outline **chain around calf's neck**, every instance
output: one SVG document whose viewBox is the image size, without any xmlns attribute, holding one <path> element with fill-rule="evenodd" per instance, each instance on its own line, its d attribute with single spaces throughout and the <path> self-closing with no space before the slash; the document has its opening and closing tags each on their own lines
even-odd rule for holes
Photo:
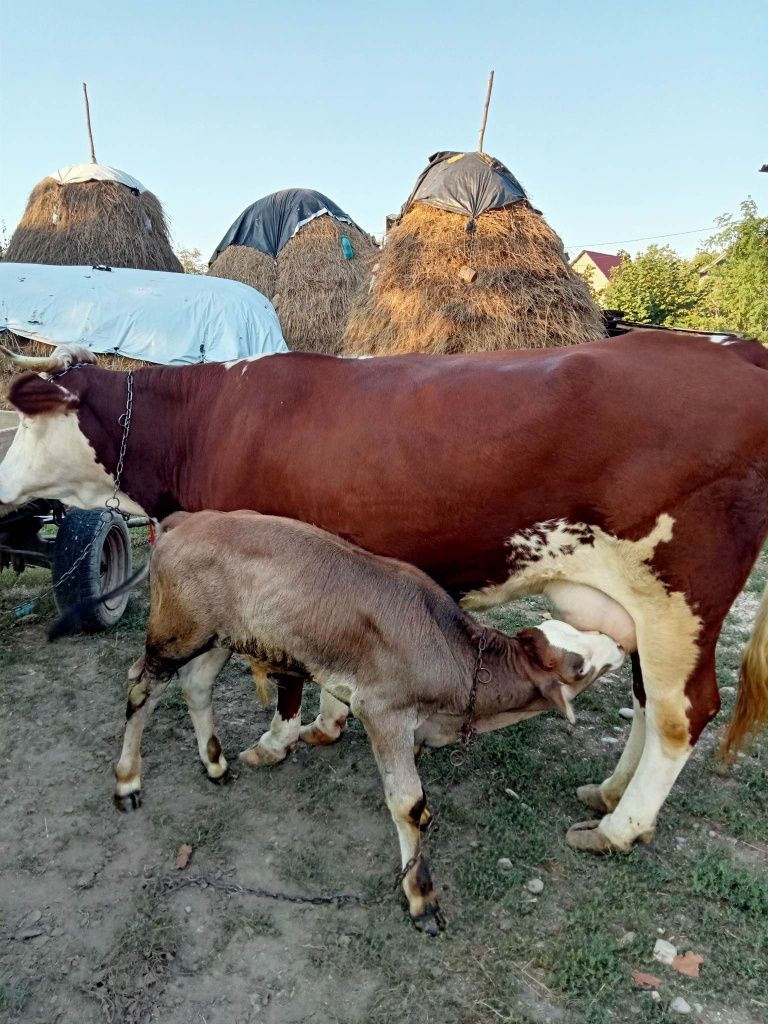
<svg viewBox="0 0 768 1024">
<path fill-rule="evenodd" d="M 467 750 L 471 744 L 476 732 L 474 721 L 478 687 L 480 683 L 487 684 L 492 678 L 490 670 L 485 667 L 483 661 L 483 654 L 488 645 L 487 630 L 483 628 L 477 640 L 477 651 L 469 699 L 465 718 L 460 731 L 460 739 L 463 749 Z"/>
</svg>

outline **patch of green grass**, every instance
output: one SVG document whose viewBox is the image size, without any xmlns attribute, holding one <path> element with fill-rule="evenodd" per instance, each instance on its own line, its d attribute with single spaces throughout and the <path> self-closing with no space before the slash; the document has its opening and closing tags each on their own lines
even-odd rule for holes
<svg viewBox="0 0 768 1024">
<path fill-rule="evenodd" d="M 16 971 L 12 974 L 5 974 L 0 980 L 0 1011 L 8 1012 L 9 1016 L 19 1014 L 28 1003 L 33 993 L 35 985 L 32 979 L 20 976 Z"/>
<path fill-rule="evenodd" d="M 692 874 L 692 888 L 694 893 L 727 903 L 735 909 L 757 916 L 768 915 L 768 877 L 760 876 L 745 868 L 734 865 L 729 858 L 721 853 L 713 851 L 707 853 L 695 864 Z"/>
<path fill-rule="evenodd" d="M 217 799 L 187 815 L 174 813 L 163 808 L 153 810 L 152 816 L 153 826 L 163 834 L 163 841 L 174 855 L 181 845 L 188 844 L 195 850 L 205 849 L 208 854 L 216 854 L 221 851 L 227 838 L 233 834 L 233 823 L 236 813 L 233 809 L 225 791 L 211 794 Z"/>
</svg>

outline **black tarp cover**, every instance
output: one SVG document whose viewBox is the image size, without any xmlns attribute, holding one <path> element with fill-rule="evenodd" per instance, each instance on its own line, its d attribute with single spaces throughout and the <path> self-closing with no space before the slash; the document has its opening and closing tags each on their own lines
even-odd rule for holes
<svg viewBox="0 0 768 1024">
<path fill-rule="evenodd" d="M 417 202 L 425 203 L 442 210 L 462 214 L 474 220 L 487 210 L 501 208 L 528 198 L 524 189 L 507 167 L 499 161 L 485 154 L 474 152 L 463 153 L 450 151 L 434 153 L 429 159 L 428 165 L 419 177 L 411 194 L 401 210 L 401 217 Z"/>
<path fill-rule="evenodd" d="M 352 220 L 340 207 L 327 197 L 317 191 L 309 189 L 286 189 L 267 195 L 244 210 L 232 225 L 215 250 L 209 265 L 230 245 L 251 246 L 276 259 L 284 246 L 303 225 L 318 216 L 326 214 L 357 227 Z"/>
</svg>

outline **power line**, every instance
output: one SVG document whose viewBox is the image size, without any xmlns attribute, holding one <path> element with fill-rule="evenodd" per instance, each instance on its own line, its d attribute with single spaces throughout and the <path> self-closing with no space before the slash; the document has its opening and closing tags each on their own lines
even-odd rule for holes
<svg viewBox="0 0 768 1024">
<path fill-rule="evenodd" d="M 566 249 L 586 249 L 592 246 L 603 245 L 614 245 L 665 238 L 682 236 L 683 235 L 696 234 L 712 230 L 712 224 L 701 228 L 678 232 L 620 240 L 606 241 L 602 241 L 589 243 L 567 244 Z"/>
</svg>

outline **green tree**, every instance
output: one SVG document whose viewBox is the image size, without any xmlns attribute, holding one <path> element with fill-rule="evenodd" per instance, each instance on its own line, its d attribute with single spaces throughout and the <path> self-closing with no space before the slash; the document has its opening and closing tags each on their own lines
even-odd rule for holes
<svg viewBox="0 0 768 1024">
<path fill-rule="evenodd" d="M 699 301 L 692 317 L 692 325 L 702 329 L 735 331 L 768 340 L 768 217 L 758 217 L 756 202 L 749 198 L 741 204 L 741 218 L 726 215 L 718 218 L 719 231 L 706 242 L 708 259 L 700 269 L 702 274 Z"/>
<path fill-rule="evenodd" d="M 699 298 L 698 275 L 690 263 L 682 258 L 668 246 L 651 245 L 633 259 L 625 252 L 620 253 L 623 262 L 613 271 L 610 281 L 601 295 L 602 306 L 622 310 L 626 318 L 640 322 L 669 326 L 686 323 Z"/>
<path fill-rule="evenodd" d="M 177 255 L 183 267 L 184 273 L 191 274 L 205 274 L 207 271 L 207 266 L 198 247 L 191 249 L 185 248 L 177 250 Z"/>
</svg>

